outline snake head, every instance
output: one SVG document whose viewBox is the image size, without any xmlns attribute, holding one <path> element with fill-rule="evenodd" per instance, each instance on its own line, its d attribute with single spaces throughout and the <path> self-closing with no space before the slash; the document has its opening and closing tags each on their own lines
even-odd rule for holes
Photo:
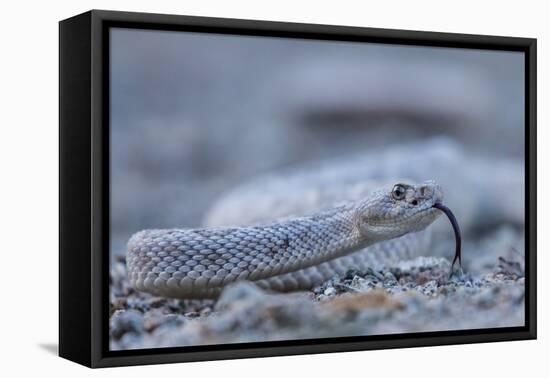
<svg viewBox="0 0 550 378">
<path fill-rule="evenodd" d="M 440 214 L 442 213 L 432 206 L 442 203 L 443 195 L 441 187 L 433 181 L 429 181 L 416 185 L 412 184 L 398 183 L 390 187 L 375 192 L 357 205 L 354 216 L 356 225 L 361 236 L 368 240 L 377 241 L 395 238 L 411 232 L 421 231 L 433 222 Z"/>
</svg>

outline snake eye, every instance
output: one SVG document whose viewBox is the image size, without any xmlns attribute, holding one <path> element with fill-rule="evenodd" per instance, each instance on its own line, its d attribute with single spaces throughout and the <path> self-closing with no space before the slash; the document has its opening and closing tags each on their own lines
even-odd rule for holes
<svg viewBox="0 0 550 378">
<path fill-rule="evenodd" d="M 398 184 L 394 186 L 391 193 L 393 198 L 397 200 L 401 200 L 405 198 L 406 190 L 406 189 L 403 185 L 399 184 Z"/>
</svg>

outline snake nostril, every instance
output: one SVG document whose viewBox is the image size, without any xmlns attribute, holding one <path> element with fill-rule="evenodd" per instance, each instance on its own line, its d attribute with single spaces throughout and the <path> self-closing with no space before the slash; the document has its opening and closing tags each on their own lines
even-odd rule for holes
<svg viewBox="0 0 550 378">
<path fill-rule="evenodd" d="M 418 201 L 416 200 L 414 200 L 411 202 L 413 206 L 417 206 L 418 205 Z"/>
<path fill-rule="evenodd" d="M 424 198 L 426 198 L 431 197 L 434 193 L 434 189 L 430 187 L 426 186 L 420 188 L 420 196 Z"/>
</svg>

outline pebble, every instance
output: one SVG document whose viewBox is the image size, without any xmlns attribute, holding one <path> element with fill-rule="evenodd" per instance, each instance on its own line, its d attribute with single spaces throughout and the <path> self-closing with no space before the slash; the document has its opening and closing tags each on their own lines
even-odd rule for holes
<svg viewBox="0 0 550 378">
<path fill-rule="evenodd" d="M 198 312 L 188 312 L 184 314 L 185 317 L 192 318 L 196 318 L 200 316 L 201 314 Z"/>
<path fill-rule="evenodd" d="M 386 271 L 384 274 L 384 280 L 392 283 L 397 282 L 397 280 L 395 276 L 389 271 Z"/>
<path fill-rule="evenodd" d="M 120 339 L 124 334 L 129 333 L 134 333 L 139 334 L 144 331 L 143 322 L 143 316 L 141 312 L 134 310 L 118 310 L 111 316 L 110 321 L 110 332 L 112 336 L 116 339 Z"/>
</svg>

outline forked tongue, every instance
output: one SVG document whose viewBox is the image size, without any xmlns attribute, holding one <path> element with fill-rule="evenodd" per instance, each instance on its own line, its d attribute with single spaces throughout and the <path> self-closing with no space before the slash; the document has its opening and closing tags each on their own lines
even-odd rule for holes
<svg viewBox="0 0 550 378">
<path fill-rule="evenodd" d="M 449 278 L 451 278 L 454 272 L 454 265 L 458 259 L 459 267 L 462 274 L 461 253 L 461 232 L 456 218 L 450 209 L 440 203 L 436 203 L 432 206 L 442 211 L 448 218 L 452 226 L 454 231 L 456 247 L 455 250 L 455 254 L 452 262 L 450 271 Z"/>
</svg>

